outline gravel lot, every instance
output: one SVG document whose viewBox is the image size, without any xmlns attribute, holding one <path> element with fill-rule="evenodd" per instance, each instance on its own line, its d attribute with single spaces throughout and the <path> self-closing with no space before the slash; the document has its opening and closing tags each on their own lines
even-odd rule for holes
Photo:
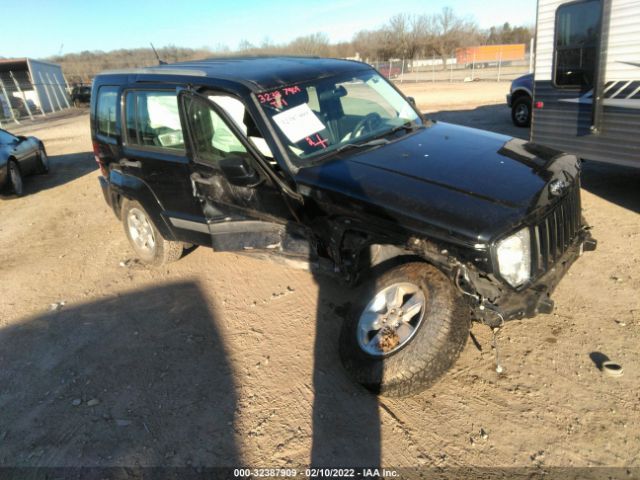
<svg viewBox="0 0 640 480">
<path fill-rule="evenodd" d="M 349 294 L 333 281 L 257 259 L 199 248 L 168 268 L 150 269 L 133 261 L 122 227 L 103 201 L 92 151 L 86 109 L 13 130 L 43 138 L 52 160 L 52 173 L 27 179 L 24 198 L 0 198 L 0 466 L 218 466 L 381 465 L 387 467 L 640 467 L 640 171 L 585 164 L 583 208 L 600 246 L 577 261 L 555 293 L 555 313 L 508 324 L 498 335 L 505 373 L 497 375 L 489 330 L 477 324 L 472 330 L 479 346 L 470 341 L 453 370 L 436 386 L 417 396 L 402 400 L 377 399 L 349 381 L 342 369 L 336 350 L 341 308 Z M 504 100 L 508 83 L 402 85 L 435 118 L 525 137 L 527 132 L 512 126 Z M 621 378 L 604 377 L 592 361 L 598 353 L 619 361 L 625 369 Z"/>
</svg>

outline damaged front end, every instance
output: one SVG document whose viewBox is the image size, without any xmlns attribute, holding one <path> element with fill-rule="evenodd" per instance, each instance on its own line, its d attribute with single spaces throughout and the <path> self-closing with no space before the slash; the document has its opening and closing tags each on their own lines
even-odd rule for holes
<svg viewBox="0 0 640 480">
<path fill-rule="evenodd" d="M 500 327 L 505 321 L 533 317 L 540 313 L 550 314 L 553 310 L 554 304 L 551 295 L 564 275 L 579 256 L 585 251 L 595 250 L 597 243 L 590 235 L 588 227 L 584 227 L 578 233 L 571 243 L 548 270 L 519 289 L 514 289 L 498 280 L 492 275 L 488 275 L 460 264 L 454 275 L 454 280 L 458 289 L 471 300 L 474 318 L 492 327 Z"/>
<path fill-rule="evenodd" d="M 539 313 L 552 313 L 555 304 L 550 297 L 559 282 L 576 259 L 585 251 L 596 250 L 597 241 L 591 237 L 590 228 L 583 222 L 580 205 L 580 188 L 578 182 L 571 191 L 549 211 L 537 217 L 529 224 L 519 230 L 528 241 L 526 269 L 527 269 L 526 281 L 513 285 L 512 279 L 507 280 L 499 265 L 499 240 L 488 248 L 492 268 L 490 274 L 472 266 L 463 264 L 459 265 L 454 277 L 455 285 L 468 297 L 474 300 L 474 316 L 479 320 L 493 327 L 498 326 L 509 320 L 534 317 Z"/>
</svg>

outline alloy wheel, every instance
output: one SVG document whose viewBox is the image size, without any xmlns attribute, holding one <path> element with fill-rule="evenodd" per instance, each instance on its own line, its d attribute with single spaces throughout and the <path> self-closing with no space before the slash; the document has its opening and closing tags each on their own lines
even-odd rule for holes
<svg viewBox="0 0 640 480">
<path fill-rule="evenodd" d="M 425 297 L 421 288 L 413 283 L 404 282 L 390 285 L 376 293 L 374 297 L 368 304 L 360 316 L 357 329 L 357 338 L 360 348 L 370 355 L 382 357 L 390 354 L 402 348 L 412 339 L 423 320 L 425 311 Z"/>
<path fill-rule="evenodd" d="M 152 254 L 155 248 L 156 243 L 153 228 L 145 213 L 137 208 L 132 208 L 129 212 L 127 218 L 127 224 L 131 238 L 139 250 L 146 254 Z"/>
</svg>

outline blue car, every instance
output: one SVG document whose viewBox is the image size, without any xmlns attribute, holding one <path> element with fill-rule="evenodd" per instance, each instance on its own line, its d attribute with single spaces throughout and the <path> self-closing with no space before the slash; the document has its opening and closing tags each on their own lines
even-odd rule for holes
<svg viewBox="0 0 640 480">
<path fill-rule="evenodd" d="M 515 125 L 519 127 L 529 127 L 531 122 L 533 91 L 533 73 L 522 76 L 514 80 L 511 85 L 510 92 L 507 96 L 507 103 L 512 111 L 512 120 Z"/>
<path fill-rule="evenodd" d="M 35 137 L 16 136 L 0 128 L 0 191 L 7 189 L 11 191 L 19 197 L 24 194 L 23 177 L 33 173 L 46 173 L 49 169 L 48 159 L 44 145 L 40 140 Z"/>
</svg>

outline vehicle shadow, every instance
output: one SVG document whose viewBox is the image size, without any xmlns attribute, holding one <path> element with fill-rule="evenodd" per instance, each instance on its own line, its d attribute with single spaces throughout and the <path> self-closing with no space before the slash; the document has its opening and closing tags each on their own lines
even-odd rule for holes
<svg viewBox="0 0 640 480">
<path fill-rule="evenodd" d="M 585 161 L 583 164 L 581 182 L 582 180 L 582 188 L 602 198 L 634 212 L 640 213 L 640 169 L 607 164 L 590 161 Z"/>
<path fill-rule="evenodd" d="M 316 273 L 315 278 L 319 288 L 316 317 L 316 335 L 314 347 L 313 385 L 314 393 L 312 411 L 312 442 L 310 460 L 311 467 L 356 467 L 379 468 L 381 460 L 381 440 L 379 404 L 378 398 L 353 381 L 347 374 L 341 363 L 339 352 L 339 340 L 342 323 L 350 311 L 353 290 L 338 281 L 322 274 Z"/>
<path fill-rule="evenodd" d="M 50 166 L 48 174 L 36 174 L 27 176 L 23 179 L 24 183 L 24 196 L 32 195 L 38 192 L 58 187 L 75 180 L 89 173 L 94 171 L 98 168 L 93 156 L 93 152 L 82 152 L 77 153 L 49 156 L 49 164 Z M 1 192 L 0 198 L 9 198 L 16 197 L 12 193 Z"/>
<path fill-rule="evenodd" d="M 355 382 L 347 375 L 340 358 L 340 334 L 343 324 L 349 315 L 353 315 L 356 305 L 362 302 L 360 297 L 373 298 L 373 292 L 368 292 L 330 277 L 318 270 L 313 272 L 318 288 L 314 353 L 313 386 L 311 467 L 352 467 L 381 468 L 381 430 L 380 407 L 378 397 Z M 338 212 L 324 212 L 329 217 L 333 217 L 330 223 L 316 225 L 316 231 L 325 232 L 331 240 L 325 240 L 324 248 L 338 247 L 343 238 L 338 232 L 340 221 Z M 368 194 L 359 182 L 355 181 L 347 165 L 340 167 L 340 180 L 348 184 L 352 198 L 366 198 Z M 318 184 L 324 185 L 336 180 L 331 161 L 317 167 Z M 366 248 L 365 258 L 360 259 L 361 266 L 371 264 Z M 336 199 L 328 204 L 341 205 L 340 201 Z M 381 376 L 373 381 L 381 381 Z"/>
<path fill-rule="evenodd" d="M 198 285 L 192 282 L 178 282 L 158 287 L 152 287 L 77 306 L 61 308 L 0 330 L 0 446 L 0 465 L 4 467 L 164 467 L 182 467 L 188 475 L 190 467 L 236 467 L 243 464 L 235 440 L 235 414 L 237 398 L 234 374 L 217 321 Z"/>
<path fill-rule="evenodd" d="M 506 104 L 480 106 L 472 109 L 452 110 L 442 110 L 424 114 L 426 117 L 434 120 L 476 128 L 527 140 L 529 139 L 529 129 L 525 128 L 517 127 L 512 123 L 510 110 Z"/>
<path fill-rule="evenodd" d="M 36 175 L 32 177 L 27 177 L 25 184 L 25 194 L 28 195 L 39 191 L 57 187 L 63 185 L 94 171 L 98 168 L 92 152 L 86 152 L 49 156 L 50 167 L 49 173 L 44 175 Z"/>
</svg>

